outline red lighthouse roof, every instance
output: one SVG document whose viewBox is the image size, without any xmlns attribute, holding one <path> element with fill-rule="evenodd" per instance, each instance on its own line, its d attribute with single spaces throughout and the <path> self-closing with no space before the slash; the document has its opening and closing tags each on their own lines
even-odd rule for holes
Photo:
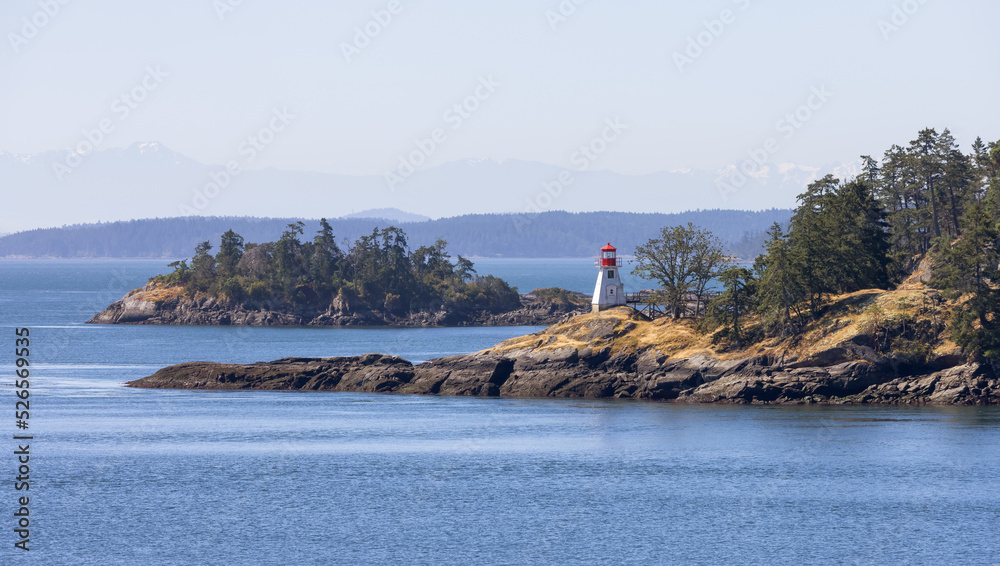
<svg viewBox="0 0 1000 566">
<path fill-rule="evenodd" d="M 611 247 L 610 242 L 605 247 L 601 248 L 601 252 L 598 265 L 602 267 L 620 267 L 620 258 L 616 258 L 616 248 L 612 246 Z"/>
</svg>

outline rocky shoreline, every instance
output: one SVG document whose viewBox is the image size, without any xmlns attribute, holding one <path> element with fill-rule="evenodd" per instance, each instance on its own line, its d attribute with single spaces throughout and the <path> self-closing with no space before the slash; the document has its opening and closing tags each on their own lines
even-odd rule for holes
<svg viewBox="0 0 1000 566">
<path fill-rule="evenodd" d="M 561 326 L 507 342 L 481 352 L 435 359 L 415 365 L 399 357 L 377 354 L 337 358 L 290 358 L 252 364 L 184 363 L 164 368 L 152 375 L 127 384 L 131 387 L 152 388 L 341 391 L 445 395 L 633 399 L 693 403 L 759 404 L 839 404 L 1000 405 L 1000 382 L 989 367 L 967 363 L 954 356 L 941 356 L 922 364 L 875 356 L 863 346 L 838 346 L 804 357 L 769 354 L 738 357 L 715 356 L 703 351 L 687 356 L 667 356 L 657 348 L 622 347 L 641 320 L 624 308 L 606 313 L 576 317 Z"/>
<path fill-rule="evenodd" d="M 558 289 L 559 295 L 570 300 L 548 300 L 531 293 L 520 295 L 520 307 L 508 310 L 460 310 L 439 308 L 397 313 L 375 308 L 340 295 L 327 305 L 312 303 L 289 305 L 262 304 L 254 305 L 203 295 L 191 297 L 163 292 L 151 283 L 132 291 L 85 322 L 92 324 L 259 326 L 382 326 L 419 327 L 454 326 L 529 326 L 550 325 L 590 310 L 590 297 L 580 293 Z"/>
<path fill-rule="evenodd" d="M 252 364 L 225 364 L 205 362 L 189 362 L 163 368 L 151 376 L 126 384 L 141 388 L 338 391 L 473 396 L 596 398 L 655 400 L 694 403 L 757 404 L 841 404 L 1000 405 L 1000 382 L 979 364 L 965 364 L 926 374 L 898 377 L 888 368 L 856 361 L 827 367 L 791 367 L 776 365 L 764 359 L 725 361 L 697 358 L 652 366 L 653 360 L 600 360 L 600 356 L 551 358 L 501 358 L 480 354 L 445 357 L 415 365 L 401 358 L 380 354 L 367 354 L 362 356 L 335 358 L 290 358 Z"/>
</svg>

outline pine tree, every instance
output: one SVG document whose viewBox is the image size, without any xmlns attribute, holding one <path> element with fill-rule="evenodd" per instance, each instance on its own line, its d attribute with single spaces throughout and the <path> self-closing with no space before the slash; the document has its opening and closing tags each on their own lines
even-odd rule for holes
<svg viewBox="0 0 1000 566">
<path fill-rule="evenodd" d="M 835 291 L 833 284 L 839 261 L 834 245 L 833 234 L 835 233 L 829 209 L 831 198 L 839 183 L 831 174 L 808 185 L 805 192 L 798 196 L 799 205 L 794 212 L 791 220 L 788 246 L 791 262 L 796 268 L 796 280 L 803 290 L 814 315 L 818 312 L 821 295 Z"/>
<path fill-rule="evenodd" d="M 220 250 L 216 257 L 219 271 L 224 275 L 231 275 L 235 273 L 236 267 L 243 255 L 244 251 L 244 239 L 238 234 L 229 228 L 221 237 Z"/>
<path fill-rule="evenodd" d="M 960 151 L 949 129 L 946 128 L 939 137 L 939 146 L 938 151 L 943 161 L 940 185 L 943 189 L 943 195 L 947 195 L 949 224 L 948 233 L 953 236 L 961 235 L 960 220 L 972 180 L 972 167 L 968 158 Z"/>
<path fill-rule="evenodd" d="M 320 282 L 329 282 L 338 269 L 343 255 L 335 240 L 332 227 L 325 218 L 321 218 L 320 227 L 313 241 L 312 253 L 309 262 L 309 270 L 312 280 Z"/>
<path fill-rule="evenodd" d="M 936 185 L 944 174 L 944 160 L 941 154 L 942 141 L 934 128 L 928 128 L 918 132 L 918 137 L 910 142 L 909 151 L 914 160 L 916 171 L 922 185 L 922 189 L 931 206 L 931 218 L 934 238 L 940 238 L 942 234 L 940 218 L 941 214 L 938 191 L 940 190 Z"/>
<path fill-rule="evenodd" d="M 792 311 L 797 313 L 797 305 L 803 301 L 805 292 L 798 278 L 798 271 L 792 261 L 787 238 L 779 224 L 775 222 L 768 232 L 769 239 L 766 244 L 766 253 L 758 256 L 754 266 L 759 280 L 758 293 L 759 307 L 765 328 L 769 330 L 778 328 L 790 329 L 792 322 Z"/>
<path fill-rule="evenodd" d="M 299 276 L 302 272 L 302 245 L 298 238 L 304 231 L 304 223 L 298 221 L 287 225 L 287 229 L 283 233 L 281 237 L 275 244 L 274 256 L 275 260 L 276 274 L 279 283 L 285 291 L 286 299 L 292 299 L 295 285 Z"/>
<path fill-rule="evenodd" d="M 897 254 L 907 257 L 922 253 L 928 249 L 929 241 L 926 234 L 929 224 L 922 210 L 926 203 L 920 191 L 913 158 L 901 147 L 894 144 L 883 156 L 880 182 L 876 185 L 877 195 L 883 207 L 887 212 L 887 221 L 890 228 L 892 249 Z"/>
<path fill-rule="evenodd" d="M 192 260 L 191 270 L 197 287 L 203 289 L 207 287 L 207 283 L 214 277 L 216 264 L 215 258 L 209 252 L 212 248 L 210 241 L 203 241 L 196 246 L 194 256 Z"/>
<path fill-rule="evenodd" d="M 884 289 L 889 286 L 889 274 L 888 270 L 890 245 L 885 215 L 868 184 L 860 179 L 856 179 L 839 188 L 832 200 L 832 224 L 839 229 L 830 236 L 835 238 L 835 257 L 838 265 L 837 278 L 834 282 L 840 292 L 848 292 L 871 287 Z"/>
<path fill-rule="evenodd" d="M 957 297 L 968 294 L 967 300 L 956 307 L 950 326 L 954 340 L 972 361 L 990 362 L 1000 371 L 1000 289 L 997 285 L 1000 280 L 1000 233 L 996 228 L 995 219 L 988 214 L 986 203 L 973 202 L 963 220 L 965 233 L 952 243 L 940 242 L 935 254 L 939 263 L 932 284 Z"/>
<path fill-rule="evenodd" d="M 742 348 L 745 336 L 743 324 L 745 317 L 754 310 L 756 299 L 756 282 L 750 270 L 744 267 L 730 267 L 720 274 L 719 279 L 725 291 L 709 303 L 708 312 L 709 322 L 720 324 L 724 326 L 724 330 L 720 333 L 720 337 L 728 337 L 733 340 L 736 348 Z"/>
</svg>

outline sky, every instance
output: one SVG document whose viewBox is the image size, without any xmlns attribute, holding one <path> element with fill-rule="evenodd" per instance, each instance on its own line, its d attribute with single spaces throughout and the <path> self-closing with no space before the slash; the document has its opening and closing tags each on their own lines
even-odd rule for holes
<svg viewBox="0 0 1000 566">
<path fill-rule="evenodd" d="M 993 0 L 843 0 L 836 2 L 777 0 L 651 1 L 631 0 L 507 0 L 501 3 L 446 0 L 387 0 L 344 2 L 297 0 L 106 0 L 5 0 L 0 7 L 0 150 L 21 155 L 73 147 L 106 124 L 98 150 L 153 140 L 205 164 L 223 164 L 258 136 L 252 167 L 357 175 L 380 175 L 399 170 L 404 160 L 419 170 L 462 159 L 525 160 L 570 168 L 582 145 L 602 149 L 587 165 L 630 175 L 689 168 L 716 170 L 743 159 L 776 138 L 770 159 L 816 166 L 882 152 L 894 143 L 905 144 L 923 127 L 949 128 L 965 149 L 976 139 L 1000 140 L 1000 117 L 995 101 L 1000 88 L 1000 3 Z"/>
</svg>

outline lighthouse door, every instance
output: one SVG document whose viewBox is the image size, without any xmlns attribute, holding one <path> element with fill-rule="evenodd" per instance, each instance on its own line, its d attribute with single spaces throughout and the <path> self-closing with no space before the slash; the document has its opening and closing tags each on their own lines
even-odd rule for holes
<svg viewBox="0 0 1000 566">
<path fill-rule="evenodd" d="M 610 297 L 615 297 L 616 287 L 610 284 L 607 288 L 607 296 Z"/>
</svg>

